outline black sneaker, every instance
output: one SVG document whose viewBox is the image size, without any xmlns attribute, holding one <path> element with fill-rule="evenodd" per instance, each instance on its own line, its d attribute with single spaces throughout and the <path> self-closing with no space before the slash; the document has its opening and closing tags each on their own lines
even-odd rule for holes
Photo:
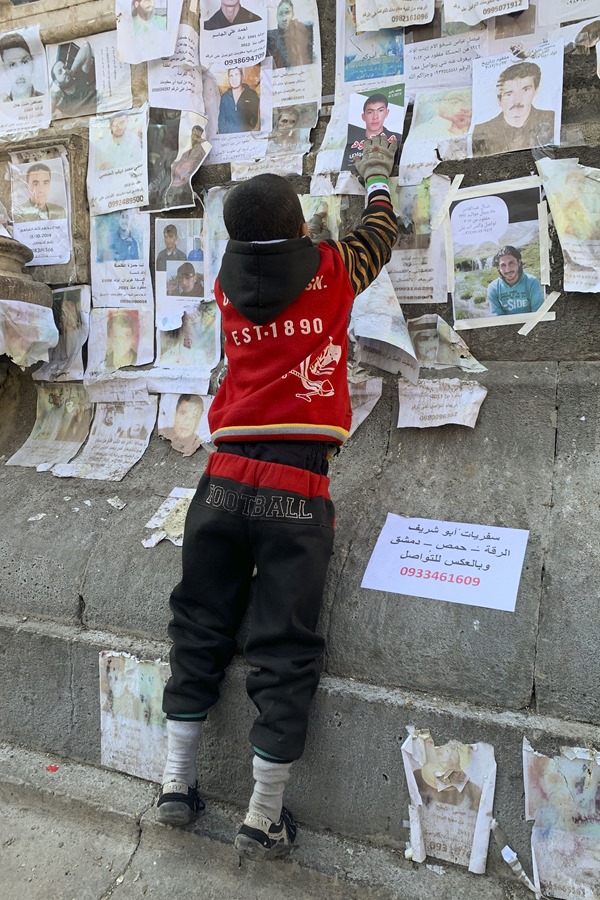
<svg viewBox="0 0 600 900">
<path fill-rule="evenodd" d="M 185 782 L 173 780 L 164 784 L 157 802 L 157 818 L 161 823 L 175 825 L 188 825 L 194 816 L 205 809 L 204 801 L 199 797 L 197 786 L 191 787 Z"/>
<path fill-rule="evenodd" d="M 234 842 L 235 847 L 241 856 L 243 855 L 253 860 L 259 860 L 270 859 L 285 856 L 289 853 L 296 836 L 296 825 L 290 811 L 283 807 L 279 823 L 274 823 L 267 817 L 249 812 L 239 830 Z"/>
</svg>

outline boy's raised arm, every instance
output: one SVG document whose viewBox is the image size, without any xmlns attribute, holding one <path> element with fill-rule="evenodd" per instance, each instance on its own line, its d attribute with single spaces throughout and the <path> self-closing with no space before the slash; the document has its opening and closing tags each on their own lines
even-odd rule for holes
<svg viewBox="0 0 600 900">
<path fill-rule="evenodd" d="M 356 168 L 364 180 L 367 191 L 368 203 L 362 217 L 361 226 L 339 241 L 328 240 L 328 243 L 335 247 L 342 256 L 356 296 L 368 287 L 389 260 L 398 234 L 397 220 L 392 207 L 388 179 L 392 168 L 397 147 L 395 140 L 389 142 L 385 137 L 380 136 L 365 140 L 362 158 L 356 162 Z"/>
</svg>

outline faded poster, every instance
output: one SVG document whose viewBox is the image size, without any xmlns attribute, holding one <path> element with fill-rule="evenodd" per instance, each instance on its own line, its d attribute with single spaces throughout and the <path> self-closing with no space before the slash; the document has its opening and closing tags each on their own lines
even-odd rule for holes
<svg viewBox="0 0 600 900">
<path fill-rule="evenodd" d="M 210 164 L 261 159 L 266 154 L 268 137 L 272 129 L 272 112 L 273 102 L 271 57 L 258 64 L 211 71 L 210 78 L 217 89 L 207 94 L 205 85 L 205 108 L 209 122 L 216 123 L 216 133 L 208 131 L 213 146 L 208 160 Z"/>
<path fill-rule="evenodd" d="M 187 53 L 177 51 L 173 57 L 165 57 L 148 63 L 148 80 L 149 102 L 151 106 L 166 109 L 192 112 L 202 115 L 204 111 L 203 88 L 202 75 L 199 66 L 191 67 L 183 64 L 182 60 L 187 58 Z M 181 37 L 177 47 L 179 48 L 181 42 Z"/>
<path fill-rule="evenodd" d="M 195 205 L 195 196 L 190 180 L 206 158 L 211 148 L 211 144 L 206 139 L 207 118 L 192 112 L 183 112 L 176 110 L 151 108 L 150 112 L 148 134 L 148 166 L 149 200 L 147 208 L 150 211 L 160 211 L 176 207 L 189 207 Z"/>
<path fill-rule="evenodd" d="M 35 370 L 32 374 L 33 380 L 46 381 L 65 381 L 82 380 L 84 375 L 82 349 L 89 333 L 90 301 L 90 286 L 75 286 L 53 290 L 53 310 L 54 318 L 59 334 L 58 344 L 49 351 L 49 361 Z"/>
<path fill-rule="evenodd" d="M 158 660 L 140 660 L 129 654 L 106 650 L 99 654 L 101 726 L 101 763 L 104 767 L 124 772 L 149 781 L 161 782 L 167 750 L 166 717 L 162 710 L 162 696 L 170 671 L 168 663 Z"/>
<path fill-rule="evenodd" d="M 399 178 L 402 184 L 419 185 L 424 178 L 429 177 L 442 159 L 460 159 L 469 157 L 467 137 L 470 128 L 472 112 L 471 91 L 470 87 L 430 91 L 419 91 L 415 99 L 410 132 L 402 147 Z"/>
<path fill-rule="evenodd" d="M 125 209 L 91 218 L 91 224 L 92 290 L 95 307 L 144 306 L 153 307 L 153 295 L 149 264 L 150 229 L 149 214 L 136 209 Z"/>
<path fill-rule="evenodd" d="M 145 205 L 148 201 L 148 180 L 146 139 L 148 124 L 148 106 L 136 110 L 124 111 L 105 116 L 90 118 L 89 127 L 90 148 L 87 180 L 88 196 L 91 215 L 105 214 L 116 210 Z"/>
<path fill-rule="evenodd" d="M 182 9 L 183 0 L 115 0 L 117 25 L 117 45 L 119 58 L 125 62 L 133 64 L 172 55 L 175 51 Z"/>
<path fill-rule="evenodd" d="M 188 300 L 182 303 L 182 323 L 180 327 L 167 331 L 157 331 L 157 366 L 161 368 L 181 370 L 182 374 L 195 373 L 203 374 L 208 377 L 220 358 L 220 317 L 217 305 L 215 300 Z"/>
<path fill-rule="evenodd" d="M 245 162 L 231 163 L 231 178 L 233 182 L 246 180 L 259 174 L 278 174 L 284 176 L 295 174 L 299 175 L 303 174 L 303 153 L 298 154 L 266 156 L 260 160 Z"/>
<path fill-rule="evenodd" d="M 349 390 L 352 413 L 352 420 L 349 434 L 350 438 L 370 414 L 381 397 L 383 386 L 383 378 L 369 376 L 365 374 L 349 377 Z"/>
<path fill-rule="evenodd" d="M 444 10 L 446 22 L 459 22 L 474 26 L 481 21 L 499 15 L 509 7 L 514 14 L 527 9 L 530 0 L 512 0 L 507 4 L 506 0 L 459 0 L 444 0 Z"/>
<path fill-rule="evenodd" d="M 92 309 L 90 320 L 90 338 L 88 346 L 88 374 L 92 376 L 126 367 L 144 365 L 152 362 L 154 358 L 154 312 L 152 308 L 145 306 L 141 308 L 120 308 L 114 309 L 96 308 Z"/>
<path fill-rule="evenodd" d="M 368 90 L 399 82 L 404 71 L 404 31 L 400 28 L 388 28 L 375 31 L 366 31 L 358 30 L 356 24 L 356 9 L 354 0 L 336 3 L 336 98 L 346 95 L 348 87 L 353 91 Z"/>
<path fill-rule="evenodd" d="M 450 424 L 460 425 L 472 428 L 475 426 L 481 405 L 487 394 L 487 389 L 475 381 L 462 381 L 458 379 L 445 379 L 427 380 L 419 379 L 415 384 L 399 381 L 399 411 L 397 427 L 402 428 L 408 427 L 427 428 Z"/>
<path fill-rule="evenodd" d="M 457 367 L 465 371 L 476 372 L 482 372 L 487 370 L 472 355 L 463 339 L 439 316 L 435 314 L 428 314 L 415 319 L 409 319 L 407 323 L 409 333 L 418 362 L 422 368 L 443 369 L 451 367 Z"/>
<path fill-rule="evenodd" d="M 244 0 L 245 5 L 228 3 L 224 0 L 200 0 L 200 60 L 203 66 L 210 68 L 237 66 L 259 63 L 266 57 L 267 26 L 266 5 L 264 0 Z"/>
<path fill-rule="evenodd" d="M 309 152 L 311 148 L 310 131 L 315 126 L 318 115 L 318 107 L 316 103 L 307 103 L 273 108 L 273 128 L 269 136 L 267 154 L 270 158 L 283 156 L 290 157 L 294 154 Z"/>
<path fill-rule="evenodd" d="M 308 228 L 309 236 L 314 243 L 318 243 L 324 240 L 338 239 L 341 222 L 341 198 L 336 196 L 322 197 L 310 195 L 300 195 L 299 198 Z"/>
<path fill-rule="evenodd" d="M 380 0 L 356 0 L 356 22 L 358 31 L 376 31 L 386 28 L 396 28 L 424 24 L 432 21 L 435 10 L 435 0 L 395 0 L 391 4 Z"/>
<path fill-rule="evenodd" d="M 46 46 L 48 73 L 50 84 L 51 113 L 54 120 L 79 116 L 101 114 L 112 110 L 129 108 L 132 104 L 131 71 L 129 64 L 121 61 L 117 55 L 116 31 L 88 36 L 84 39 Z"/>
<path fill-rule="evenodd" d="M 155 281 L 156 303 L 156 325 L 161 330 L 176 329 L 182 325 L 183 313 L 191 298 L 204 298 L 204 256 L 202 244 L 202 218 L 178 219 L 155 218 Z"/>
<path fill-rule="evenodd" d="M 97 403 L 94 419 L 89 438 L 83 450 L 73 462 L 54 466 L 51 472 L 59 477 L 75 477 L 99 480 L 120 481 L 142 456 L 146 449 L 156 420 L 157 400 L 156 396 L 150 396 L 144 401 L 105 403 Z"/>
<path fill-rule="evenodd" d="M 562 105 L 563 62 L 564 41 L 555 41 L 528 48 L 519 53 L 511 52 L 473 61 L 473 105 L 472 148 L 473 156 L 497 155 L 512 151 L 560 143 L 560 132 Z"/>
<path fill-rule="evenodd" d="M 414 42 L 405 46 L 405 71 L 407 88 L 415 89 L 420 88 L 463 86 L 471 86 L 473 61 L 484 54 L 484 37 L 481 32 L 476 31 L 423 42 Z"/>
<path fill-rule="evenodd" d="M 527 821 L 533 821 L 531 843 L 535 886 L 547 896 L 569 900 L 575 897 L 591 900 L 597 896 L 600 885 L 600 755 L 595 749 L 578 747 L 562 747 L 560 756 L 548 757 L 533 750 L 528 740 L 523 738 L 523 767 L 525 786 L 525 816 Z"/>
<path fill-rule="evenodd" d="M 71 240 L 69 216 L 68 166 L 65 151 L 54 147 L 50 155 L 46 153 L 37 154 L 24 152 L 11 154 L 10 175 L 11 180 L 12 214 L 14 224 L 13 236 L 32 250 L 34 257 L 27 265 L 50 265 L 68 263 L 71 257 Z"/>
<path fill-rule="evenodd" d="M 170 493 L 168 498 L 164 501 L 151 519 L 146 523 L 145 527 L 154 531 L 142 541 L 143 547 L 150 548 L 155 546 L 162 540 L 168 540 L 176 546 L 182 546 L 185 522 L 186 516 L 192 499 L 195 493 L 195 489 L 175 487 Z"/>
<path fill-rule="evenodd" d="M 318 12 L 316 0 L 297 0 L 292 4 L 291 0 L 279 0 L 278 4 L 268 5 L 267 55 L 272 59 L 273 85 L 273 107 L 297 106 L 311 102 L 315 105 L 312 127 L 316 124 L 322 91 L 321 50 Z"/>
<path fill-rule="evenodd" d="M 74 457 L 88 436 L 92 415 L 92 406 L 82 385 L 76 384 L 37 384 L 37 397 L 36 420 L 32 431 L 25 443 L 8 461 L 7 465 L 48 468 L 57 463 L 67 463 Z"/>
<path fill-rule="evenodd" d="M 599 15 L 598 0 L 542 0 L 538 0 L 539 6 L 538 16 L 539 24 L 544 25 L 553 25 Z"/>
<path fill-rule="evenodd" d="M 563 252 L 564 260 L 564 290 L 597 293 L 600 289 L 600 170 L 579 165 L 577 159 L 541 159 L 536 164 L 540 174 Z"/>
<path fill-rule="evenodd" d="M 50 125 L 50 101 L 45 52 L 40 37 L 39 25 L 3 34 L 0 52 L 0 136 L 5 136 L 24 133 L 33 133 Z"/>
<path fill-rule="evenodd" d="M 170 441 L 172 448 L 184 456 L 191 456 L 201 445 L 210 443 L 210 429 L 208 423 L 208 413 L 213 397 L 185 393 L 180 395 L 170 394 L 161 395 L 158 419 L 158 432 L 160 436 Z"/>
<path fill-rule="evenodd" d="M 410 799 L 409 813 L 411 842 L 414 861 L 423 862 L 428 856 L 466 867 L 473 873 L 484 874 L 489 843 L 495 789 L 496 767 L 493 747 L 487 743 L 465 744 L 455 741 L 436 747 L 429 730 L 409 728 L 409 734 L 402 746 L 402 756 Z"/>
<path fill-rule="evenodd" d="M 0 355 L 4 354 L 10 357 L 20 368 L 25 368 L 40 360 L 48 361 L 49 349 L 55 346 L 58 339 L 58 333 L 51 309 L 26 302 L 0 299 Z"/>
</svg>

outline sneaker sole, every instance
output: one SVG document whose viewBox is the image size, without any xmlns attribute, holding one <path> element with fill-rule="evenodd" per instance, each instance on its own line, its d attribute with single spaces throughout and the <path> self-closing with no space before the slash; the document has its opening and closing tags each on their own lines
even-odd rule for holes
<svg viewBox="0 0 600 900">
<path fill-rule="evenodd" d="M 198 814 L 191 811 L 186 804 L 175 801 L 171 802 L 167 801 L 157 808 L 157 817 L 158 821 L 164 824 L 177 825 L 181 826 L 189 824 Z"/>
<path fill-rule="evenodd" d="M 255 861 L 259 861 L 283 857 L 289 855 L 291 847 L 289 845 L 277 844 L 270 848 L 266 848 L 257 841 L 245 835 L 238 834 L 235 839 L 234 846 L 240 855 Z"/>
</svg>

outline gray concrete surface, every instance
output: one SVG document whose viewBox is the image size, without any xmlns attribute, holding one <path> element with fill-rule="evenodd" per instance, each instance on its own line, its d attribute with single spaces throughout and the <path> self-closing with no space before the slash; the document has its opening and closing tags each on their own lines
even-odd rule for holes
<svg viewBox="0 0 600 900">
<path fill-rule="evenodd" d="M 297 842 L 290 859 L 264 864 L 240 863 L 231 843 L 239 825 L 241 809 L 209 802 L 207 812 L 188 828 L 182 830 L 159 825 L 153 807 L 157 788 L 139 780 L 50 756 L 0 744 L 0 800 L 3 810 L 0 827 L 3 869 L 3 891 L 14 900 L 126 900 L 175 897 L 185 900 L 278 900 L 283 896 L 296 900 L 313 900 L 324 897 L 339 900 L 443 900 L 460 896 L 467 900 L 526 900 L 524 889 L 510 881 L 474 876 L 445 865 L 441 871 L 407 862 L 402 853 L 341 839 L 329 833 L 313 831 L 301 823 Z M 48 765 L 59 767 L 51 773 Z"/>
</svg>

